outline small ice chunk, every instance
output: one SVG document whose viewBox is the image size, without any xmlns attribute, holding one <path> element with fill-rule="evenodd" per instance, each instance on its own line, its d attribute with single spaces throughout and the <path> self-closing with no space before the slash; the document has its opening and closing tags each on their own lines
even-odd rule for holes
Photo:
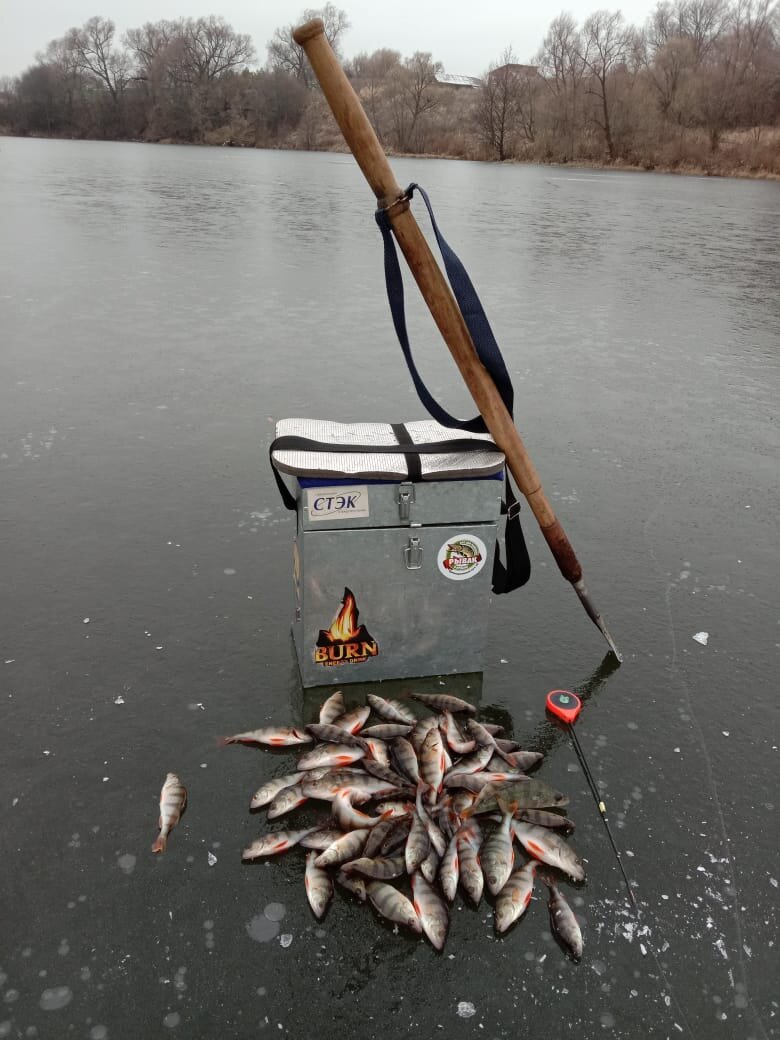
<svg viewBox="0 0 780 1040">
<path fill-rule="evenodd" d="M 288 933 L 280 935 L 280 944 L 283 948 L 287 948 L 291 945 L 293 940 L 293 936 Z"/>
<path fill-rule="evenodd" d="M 85 624 L 87 624 L 90 622 L 90 618 L 89 617 L 85 617 L 83 620 L 84 625 Z"/>
<path fill-rule="evenodd" d="M 473 1003 L 465 1001 L 460 1001 L 457 1006 L 456 1012 L 459 1017 L 464 1018 L 470 1018 L 476 1014 L 476 1009 Z"/>
<path fill-rule="evenodd" d="M 207 857 L 208 865 L 211 867 L 217 863 L 217 857 L 211 851 L 207 851 Z"/>
<path fill-rule="evenodd" d="M 704 646 L 706 646 L 708 642 L 709 635 L 706 631 L 702 631 L 694 634 L 692 638 L 697 642 Z"/>
<path fill-rule="evenodd" d="M 124 699 L 120 693 L 114 700 L 114 704 L 119 705 L 121 705 L 125 703 Z"/>
</svg>

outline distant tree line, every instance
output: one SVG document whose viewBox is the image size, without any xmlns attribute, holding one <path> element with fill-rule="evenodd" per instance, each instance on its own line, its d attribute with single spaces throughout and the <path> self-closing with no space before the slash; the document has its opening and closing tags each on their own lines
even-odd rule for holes
<svg viewBox="0 0 780 1040">
<path fill-rule="evenodd" d="M 641 29 L 627 24 L 619 11 L 598 10 L 579 25 L 565 12 L 554 19 L 532 64 L 519 64 L 509 47 L 476 84 L 459 86 L 441 81 L 442 66 L 424 51 L 405 58 L 389 48 L 355 55 L 344 66 L 386 150 L 484 159 L 616 163 L 674 168 L 741 169 L 780 173 L 780 8 L 777 0 L 660 0 Z M 278 28 L 267 45 L 265 64 L 259 69 L 253 42 L 217 16 L 159 21 L 126 32 L 119 40 L 113 21 L 97 16 L 50 43 L 23 75 L 0 81 L 0 130 L 11 134 L 321 149 L 344 147 L 301 48 L 291 40 L 292 25 Z M 346 13 L 329 3 L 322 9 L 304 11 L 300 20 L 322 16 L 330 43 L 339 55 L 349 23 Z"/>
</svg>

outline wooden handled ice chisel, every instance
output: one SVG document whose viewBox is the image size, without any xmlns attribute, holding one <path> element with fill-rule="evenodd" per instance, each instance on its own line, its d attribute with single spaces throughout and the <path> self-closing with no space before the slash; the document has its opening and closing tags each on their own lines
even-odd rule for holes
<svg viewBox="0 0 780 1040">
<path fill-rule="evenodd" d="M 435 322 L 493 439 L 505 456 L 509 470 L 531 509 L 564 577 L 572 583 L 588 615 L 601 632 L 618 660 L 622 658 L 587 590 L 579 561 L 545 494 L 535 467 L 489 373 L 479 359 L 468 329 L 452 292 L 410 208 L 408 199 L 395 179 L 388 161 L 365 112 L 325 35 L 323 21 L 315 19 L 298 27 L 293 34 L 294 41 L 304 49 L 335 118 L 351 151 L 376 197 L 379 208 L 387 212 L 392 231 Z"/>
</svg>

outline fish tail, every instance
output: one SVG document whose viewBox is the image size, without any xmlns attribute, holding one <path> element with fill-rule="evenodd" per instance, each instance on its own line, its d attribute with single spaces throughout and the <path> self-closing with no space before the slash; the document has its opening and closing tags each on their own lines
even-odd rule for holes
<svg viewBox="0 0 780 1040">
<path fill-rule="evenodd" d="M 165 852 L 167 845 L 167 837 L 161 833 L 155 841 L 151 849 L 152 853 L 160 853 Z"/>
</svg>

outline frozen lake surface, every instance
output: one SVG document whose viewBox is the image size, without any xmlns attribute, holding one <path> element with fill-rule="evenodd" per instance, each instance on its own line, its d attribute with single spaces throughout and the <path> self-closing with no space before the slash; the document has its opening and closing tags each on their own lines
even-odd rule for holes
<svg viewBox="0 0 780 1040">
<path fill-rule="evenodd" d="M 265 826 L 246 806 L 264 777 L 289 771 L 295 756 L 216 745 L 219 735 L 296 719 L 312 709 L 301 693 L 290 635 L 293 520 L 281 504 L 266 459 L 276 420 L 290 416 L 393 421 L 422 417 L 389 320 L 372 198 L 350 156 L 0 139 L 0 718 L 4 746 L 0 790 L 0 1038 L 257 1037 L 375 1038 L 388 1036 L 513 1038 L 523 1035 L 757 1040 L 777 1034 L 777 762 L 778 389 L 780 184 L 423 160 L 393 161 L 399 182 L 419 181 L 431 194 L 443 232 L 464 260 L 481 295 L 516 386 L 516 420 L 626 663 L 617 669 L 523 510 L 534 573 L 525 590 L 491 601 L 487 667 L 470 692 L 526 746 L 548 750 L 539 777 L 570 795 L 576 847 L 587 861 L 587 884 L 566 889 L 584 926 L 584 960 L 575 966 L 554 942 L 541 891 L 519 927 L 497 940 L 488 906 L 455 909 L 445 953 L 395 931 L 341 892 L 321 923 L 304 900 L 302 855 L 242 867 L 240 852 Z M 559 686 L 589 695 L 577 727 L 643 910 L 637 922 L 570 742 L 544 719 L 545 693 Z M 455 413 L 473 413 L 447 353 L 411 288 L 407 293 L 412 339 L 429 384 Z M 189 808 L 162 857 L 151 855 L 160 785 L 170 769 L 189 787 Z"/>
</svg>

